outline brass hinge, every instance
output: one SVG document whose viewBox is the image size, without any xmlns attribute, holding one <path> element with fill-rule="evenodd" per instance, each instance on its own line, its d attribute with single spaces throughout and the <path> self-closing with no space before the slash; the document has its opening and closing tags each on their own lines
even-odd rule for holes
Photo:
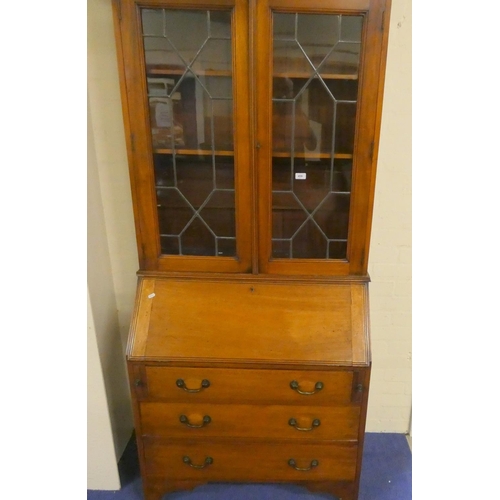
<svg viewBox="0 0 500 500">
<path fill-rule="evenodd" d="M 370 160 L 373 161 L 374 153 L 374 141 L 372 141 L 370 145 Z"/>
<path fill-rule="evenodd" d="M 381 32 L 382 31 L 383 33 L 385 26 L 385 9 L 382 13 Z"/>
<path fill-rule="evenodd" d="M 131 148 L 133 153 L 135 153 L 135 135 L 133 134 L 130 135 L 131 144 Z"/>
</svg>

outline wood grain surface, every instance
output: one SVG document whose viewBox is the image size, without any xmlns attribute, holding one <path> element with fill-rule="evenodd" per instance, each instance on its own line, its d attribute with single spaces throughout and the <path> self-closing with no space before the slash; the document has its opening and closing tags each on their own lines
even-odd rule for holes
<svg viewBox="0 0 500 500">
<path fill-rule="evenodd" d="M 193 359 L 277 362 L 328 362 L 332 364 L 361 365 L 368 363 L 368 326 L 364 322 L 365 315 L 352 315 L 366 307 L 367 296 L 364 291 L 366 284 L 331 285 L 311 283 L 295 284 L 227 281 L 229 282 L 145 278 L 148 291 L 152 286 L 148 280 L 155 280 L 153 297 L 140 293 L 137 318 L 146 318 L 141 309 L 150 310 L 149 323 L 143 322 L 131 331 L 133 337 L 128 354 L 130 360 L 146 359 L 171 360 Z"/>
</svg>

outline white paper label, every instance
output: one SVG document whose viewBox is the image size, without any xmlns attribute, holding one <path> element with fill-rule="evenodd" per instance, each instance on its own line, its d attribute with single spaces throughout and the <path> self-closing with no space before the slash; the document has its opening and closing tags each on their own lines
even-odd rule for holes
<svg viewBox="0 0 500 500">
<path fill-rule="evenodd" d="M 305 180 L 306 178 L 306 173 L 295 173 L 295 179 L 300 180 Z"/>
<path fill-rule="evenodd" d="M 172 108 L 166 103 L 156 103 L 155 113 L 156 123 L 158 127 L 163 128 L 172 127 Z"/>
</svg>

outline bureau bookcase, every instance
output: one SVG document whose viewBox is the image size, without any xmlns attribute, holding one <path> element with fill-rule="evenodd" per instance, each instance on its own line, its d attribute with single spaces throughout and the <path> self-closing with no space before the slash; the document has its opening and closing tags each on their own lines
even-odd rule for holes
<svg viewBox="0 0 500 500">
<path fill-rule="evenodd" d="M 294 483 L 348 500 L 358 498 L 371 365 L 367 268 L 383 88 L 390 0 L 114 0 L 115 30 L 139 261 L 137 292 L 130 331 L 127 358 L 142 479 L 146 500 L 160 500 L 166 493 L 211 482 L 249 482 Z"/>
</svg>

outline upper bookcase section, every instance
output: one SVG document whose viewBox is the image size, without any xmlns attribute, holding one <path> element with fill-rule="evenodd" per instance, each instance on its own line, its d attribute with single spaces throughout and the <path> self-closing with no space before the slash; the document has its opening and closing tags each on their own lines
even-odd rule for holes
<svg viewBox="0 0 500 500">
<path fill-rule="evenodd" d="M 148 0 L 115 0 L 115 20 L 135 219 L 141 270 L 162 273 L 246 273 L 276 275 L 345 276 L 366 274 L 369 246 L 387 38 L 388 3 L 383 0 Z"/>
</svg>

